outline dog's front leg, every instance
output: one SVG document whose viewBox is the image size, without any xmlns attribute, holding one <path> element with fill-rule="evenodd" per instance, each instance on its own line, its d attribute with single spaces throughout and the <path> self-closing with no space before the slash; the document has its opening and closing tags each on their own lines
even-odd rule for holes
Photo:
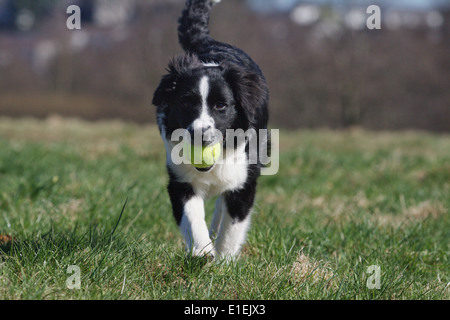
<svg viewBox="0 0 450 320">
<path fill-rule="evenodd" d="M 251 213 L 254 201 L 256 189 L 256 180 L 253 183 L 248 181 L 247 188 L 225 193 L 222 204 L 224 212 L 215 244 L 218 256 L 222 259 L 231 260 L 237 257 L 241 248 L 245 241 L 247 232 L 250 225 Z"/>
<path fill-rule="evenodd" d="M 217 254 L 219 258 L 228 261 L 235 259 L 239 254 L 241 247 L 245 243 L 247 231 L 250 225 L 250 210 L 247 216 L 242 220 L 238 220 L 232 217 L 228 211 L 223 216 L 222 221 L 216 241 L 215 246 L 216 244 Z"/>
<path fill-rule="evenodd" d="M 216 238 L 218 231 L 220 227 L 223 216 L 223 214 L 225 211 L 224 203 L 221 195 L 216 201 L 215 205 L 215 209 L 214 213 L 209 232 L 211 238 L 214 239 Z"/>
<path fill-rule="evenodd" d="M 185 203 L 182 218 L 179 226 L 180 230 L 184 237 L 186 242 L 186 248 L 191 251 L 193 256 L 214 256 L 214 249 L 205 220 L 204 202 L 202 198 L 197 196 L 194 196 Z"/>
<path fill-rule="evenodd" d="M 169 183 L 169 194 L 171 199 L 174 215 L 181 232 L 184 237 L 187 250 L 191 252 L 193 256 L 214 256 L 215 254 L 214 249 L 205 220 L 204 202 L 202 198 L 196 195 L 189 184 L 174 182 L 173 181 Z"/>
</svg>

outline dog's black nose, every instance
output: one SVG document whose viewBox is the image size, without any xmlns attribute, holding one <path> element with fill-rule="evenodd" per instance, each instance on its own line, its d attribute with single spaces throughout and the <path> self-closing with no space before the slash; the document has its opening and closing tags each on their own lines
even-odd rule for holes
<svg viewBox="0 0 450 320">
<path fill-rule="evenodd" d="M 200 129 L 195 130 L 191 128 L 188 130 L 191 138 L 191 144 L 194 145 L 198 145 L 207 146 L 216 141 L 215 132 L 212 127 L 213 126 L 207 126 Z"/>
<path fill-rule="evenodd" d="M 208 132 L 209 131 L 211 131 L 212 127 L 209 125 L 210 126 L 202 127 L 202 133 L 204 134 Z"/>
</svg>

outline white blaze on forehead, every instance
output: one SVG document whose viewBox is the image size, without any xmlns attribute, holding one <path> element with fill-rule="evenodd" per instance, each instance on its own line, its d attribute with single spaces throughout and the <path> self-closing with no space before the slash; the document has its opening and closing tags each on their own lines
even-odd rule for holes
<svg viewBox="0 0 450 320">
<path fill-rule="evenodd" d="M 207 99 L 209 92 L 209 78 L 206 76 L 205 76 L 201 78 L 199 85 L 199 89 L 202 100 L 202 104 L 203 110 L 207 105 Z"/>
<path fill-rule="evenodd" d="M 209 127 L 214 128 L 214 119 L 209 115 L 208 111 L 208 107 L 207 100 L 209 94 L 210 88 L 209 83 L 209 79 L 206 75 L 200 79 L 199 84 L 199 90 L 201 98 L 202 104 L 202 110 L 199 117 L 193 123 L 193 127 L 194 131 L 199 131 L 200 133 L 203 128 L 207 128 Z"/>
<path fill-rule="evenodd" d="M 207 62 L 202 64 L 204 65 L 202 66 L 207 67 L 219 67 L 220 65 L 218 63 L 214 62 Z"/>
</svg>

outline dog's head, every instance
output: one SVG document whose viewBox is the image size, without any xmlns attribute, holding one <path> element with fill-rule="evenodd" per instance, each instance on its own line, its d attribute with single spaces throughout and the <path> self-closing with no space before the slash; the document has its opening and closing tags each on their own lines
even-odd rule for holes
<svg viewBox="0 0 450 320">
<path fill-rule="evenodd" d="M 175 129 L 186 129 L 192 135 L 201 134 L 204 144 L 208 144 L 217 139 L 217 132 L 221 132 L 221 138 L 225 139 L 227 129 L 241 129 L 246 130 L 250 128 L 259 129 L 258 123 L 263 122 L 266 115 L 261 113 L 268 97 L 264 78 L 257 73 L 249 72 L 235 64 L 227 62 L 211 63 L 201 61 L 196 55 L 183 54 L 172 59 L 168 68 L 168 74 L 163 77 L 154 95 L 153 102 L 158 108 L 158 113 L 163 115 L 163 124 L 168 139 Z"/>
</svg>

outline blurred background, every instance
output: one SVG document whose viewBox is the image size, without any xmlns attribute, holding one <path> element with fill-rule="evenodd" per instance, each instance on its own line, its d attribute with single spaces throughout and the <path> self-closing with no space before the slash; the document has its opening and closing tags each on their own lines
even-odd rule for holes
<svg viewBox="0 0 450 320">
<path fill-rule="evenodd" d="M 276 128 L 344 128 L 357 126 L 373 130 L 392 130 L 417 129 L 435 132 L 450 132 L 450 0 L 308 0 L 226 0 L 212 12 L 211 33 L 215 39 L 242 47 L 260 65 L 268 80 L 270 89 L 271 127 Z M 177 38 L 177 21 L 185 0 L 0 0 L 0 116 L 45 118 L 54 114 L 91 120 L 118 119 L 140 123 L 154 123 L 155 110 L 151 103 L 152 96 L 171 56 L 181 52 Z M 380 6 L 382 14 L 381 30 L 368 30 L 366 8 L 373 4 Z M 81 30 L 68 30 L 66 8 L 74 3 L 81 8 Z"/>
</svg>

